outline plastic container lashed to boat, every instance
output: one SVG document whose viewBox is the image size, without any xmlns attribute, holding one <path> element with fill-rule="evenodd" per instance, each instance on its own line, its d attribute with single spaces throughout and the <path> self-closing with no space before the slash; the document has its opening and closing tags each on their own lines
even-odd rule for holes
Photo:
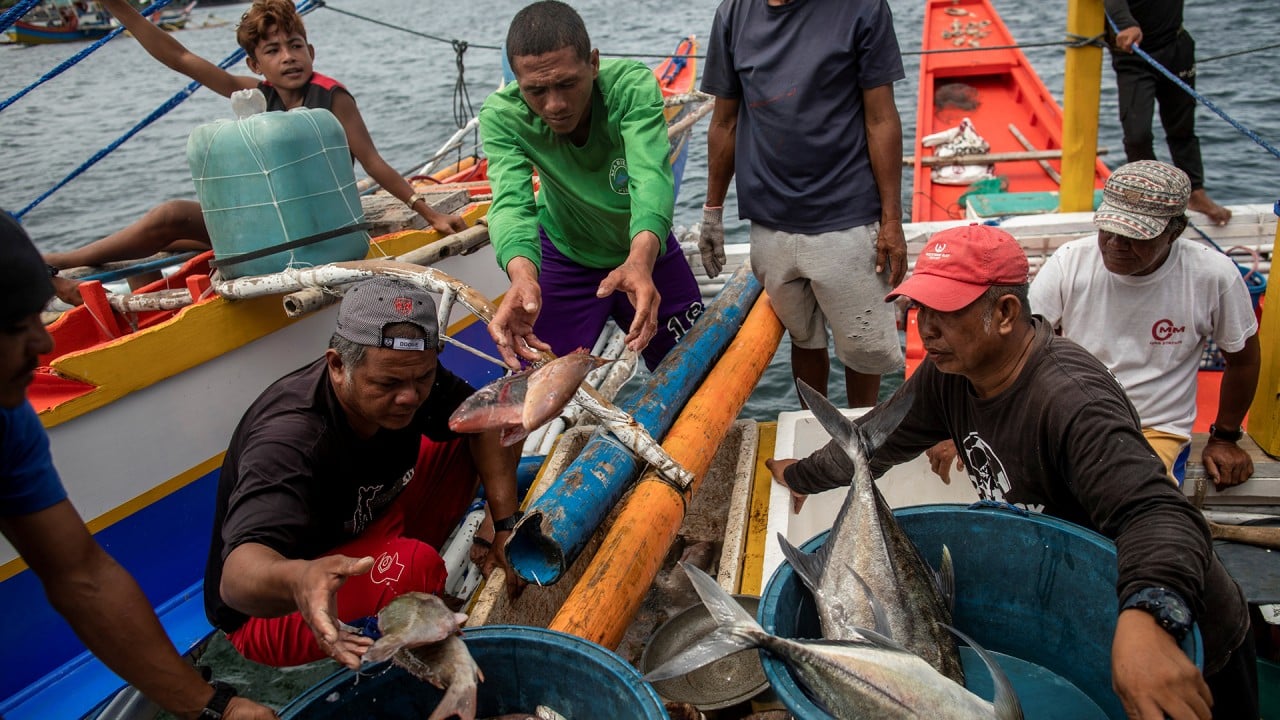
<svg viewBox="0 0 1280 720">
<path fill-rule="evenodd" d="M 462 637 L 485 678 L 478 688 L 477 718 L 516 713 L 532 713 L 541 704 L 568 718 L 609 718 L 617 720 L 663 720 L 669 718 L 659 697 L 638 671 L 611 651 L 579 637 L 541 628 L 509 625 L 495 625 L 466 630 Z M 308 690 L 281 711 L 283 720 L 317 720 L 359 718 L 391 720 L 418 720 L 430 716 L 444 692 L 388 663 L 387 669 L 358 677 L 349 670 L 341 670 Z"/>
<path fill-rule="evenodd" d="M 903 530 L 936 569 L 945 543 L 952 554 L 956 578 L 954 625 L 995 655 L 1014 686 L 1027 720 L 1091 720 L 1101 718 L 1121 720 L 1126 716 L 1111 684 L 1110 650 L 1117 614 L 1115 587 L 1117 572 L 1115 545 L 1101 535 L 1076 525 L 1036 513 L 1025 515 L 992 508 L 969 509 L 958 505 L 929 505 L 899 509 L 894 514 Z M 812 596 L 788 564 L 782 564 L 765 587 L 758 616 L 763 627 L 771 633 L 792 638 L 816 638 L 822 636 Z M 763 652 L 764 669 L 777 696 L 799 720 L 829 717 L 807 697 L 783 662 Z M 960 644 L 968 689 L 989 700 L 994 693 L 990 675 L 974 652 Z M 1202 668 L 1204 652 L 1197 627 L 1182 643 L 1183 650 Z M 803 549 L 812 552 L 828 538 L 826 531 L 804 544 Z"/>
<path fill-rule="evenodd" d="M 279 272 L 290 266 L 305 266 L 365 258 L 369 241 L 345 133 L 338 119 L 328 110 L 302 108 L 284 112 L 264 112 L 237 120 L 223 120 L 198 126 L 189 136 L 187 151 L 189 165 L 215 256 L 215 262 L 226 279 Z"/>
</svg>

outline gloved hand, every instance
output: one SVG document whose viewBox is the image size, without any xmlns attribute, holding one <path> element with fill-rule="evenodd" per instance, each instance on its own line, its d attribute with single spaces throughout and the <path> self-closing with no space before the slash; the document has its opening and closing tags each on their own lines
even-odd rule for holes
<svg viewBox="0 0 1280 720">
<path fill-rule="evenodd" d="M 725 264 L 723 219 L 723 207 L 708 207 L 704 206 L 698 245 L 700 252 L 703 266 L 709 278 L 714 278 L 719 275 Z"/>
</svg>

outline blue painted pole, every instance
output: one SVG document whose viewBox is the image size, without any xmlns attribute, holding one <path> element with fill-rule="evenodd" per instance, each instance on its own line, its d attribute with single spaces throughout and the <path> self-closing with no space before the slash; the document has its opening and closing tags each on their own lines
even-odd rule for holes
<svg viewBox="0 0 1280 720">
<path fill-rule="evenodd" d="M 595 434 L 576 459 L 531 506 L 516 527 L 505 548 L 514 571 L 525 581 L 546 585 L 555 584 L 575 560 L 606 515 L 636 479 L 642 469 L 638 460 L 611 436 Z M 726 284 L 698 322 L 658 366 L 642 388 L 623 409 L 655 438 L 660 440 L 736 333 L 762 290 L 746 262 Z"/>
</svg>

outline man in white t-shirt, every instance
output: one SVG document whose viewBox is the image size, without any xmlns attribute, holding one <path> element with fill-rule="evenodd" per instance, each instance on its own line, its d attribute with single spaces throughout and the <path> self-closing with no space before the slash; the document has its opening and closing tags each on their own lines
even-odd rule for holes
<svg viewBox="0 0 1280 720">
<path fill-rule="evenodd" d="M 1216 250 L 1179 237 L 1188 225 L 1185 210 L 1191 186 L 1186 173 L 1167 163 L 1145 160 L 1122 165 L 1104 186 L 1104 199 L 1094 218 L 1098 236 L 1075 240 L 1061 247 L 1047 260 L 1030 287 L 1031 311 L 1046 318 L 1066 337 L 1085 347 L 1110 369 L 1125 388 L 1139 414 L 1149 443 L 1171 472 L 1176 459 L 1188 446 L 1196 410 L 1197 374 L 1205 342 L 1211 338 L 1226 359 L 1217 411 L 1202 458 L 1205 471 L 1219 488 L 1244 482 L 1254 473 L 1249 455 L 1235 444 L 1242 436 L 1241 425 L 1255 392 L 1260 366 L 1258 325 L 1249 293 L 1234 262 Z"/>
</svg>

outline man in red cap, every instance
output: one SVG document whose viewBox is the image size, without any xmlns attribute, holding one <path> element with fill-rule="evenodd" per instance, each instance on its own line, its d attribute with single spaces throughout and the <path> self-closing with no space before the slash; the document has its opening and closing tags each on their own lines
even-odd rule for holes
<svg viewBox="0 0 1280 720">
<path fill-rule="evenodd" d="M 907 297 L 919 308 L 919 326 L 927 358 L 902 387 L 915 395 L 909 414 L 871 459 L 875 476 L 944 440 L 952 440 L 963 452 L 967 473 L 982 497 L 1041 512 L 1089 527 L 1115 540 L 1118 554 L 1117 596 L 1120 608 L 1112 649 L 1113 684 L 1131 718 L 1254 718 L 1258 717 L 1255 653 L 1244 595 L 1214 554 L 1205 520 L 1171 483 L 1141 434 L 1138 416 L 1118 382 L 1100 362 L 1077 344 L 1054 334 L 1048 323 L 1028 313 L 1028 263 L 1019 243 L 1007 233 L 991 226 L 971 225 L 935 233 L 918 259 L 913 275 L 886 298 Z M 799 497 L 843 484 L 854 472 L 844 452 L 834 441 L 804 460 L 770 461 L 774 477 Z M 1205 665 L 1203 676 L 1177 645 L 1196 622 L 1204 639 Z"/>
</svg>

